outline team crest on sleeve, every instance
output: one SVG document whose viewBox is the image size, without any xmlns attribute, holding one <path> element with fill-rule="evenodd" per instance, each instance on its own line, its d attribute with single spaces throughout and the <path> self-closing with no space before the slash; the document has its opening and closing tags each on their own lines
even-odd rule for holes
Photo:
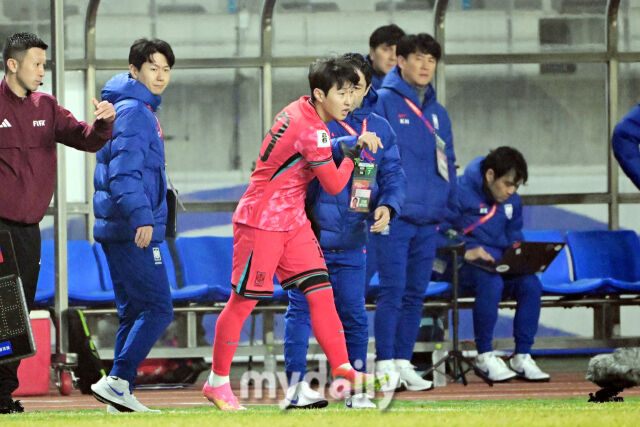
<svg viewBox="0 0 640 427">
<path fill-rule="evenodd" d="M 506 217 L 510 220 L 512 219 L 513 213 L 513 205 L 511 204 L 506 204 L 504 205 L 505 213 Z"/>
<path fill-rule="evenodd" d="M 330 147 L 330 140 L 329 136 L 327 132 L 323 130 L 317 130 L 317 145 L 319 148 L 323 148 Z"/>
</svg>

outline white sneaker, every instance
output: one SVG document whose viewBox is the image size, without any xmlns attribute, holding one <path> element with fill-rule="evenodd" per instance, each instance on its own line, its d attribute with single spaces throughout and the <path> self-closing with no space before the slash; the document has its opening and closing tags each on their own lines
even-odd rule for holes
<svg viewBox="0 0 640 427">
<path fill-rule="evenodd" d="M 122 412 L 118 410 L 118 409 L 111 405 L 107 405 L 106 410 L 107 414 L 118 414 L 122 413 Z"/>
<path fill-rule="evenodd" d="M 475 358 L 474 365 L 475 368 L 480 371 L 493 382 L 501 382 L 509 380 L 516 376 L 515 372 L 508 368 L 506 364 L 502 358 L 496 356 L 491 350 L 490 352 L 481 353 Z"/>
<path fill-rule="evenodd" d="M 347 397 L 345 400 L 345 407 L 352 409 L 358 409 L 375 408 L 377 407 L 375 403 L 373 403 L 368 395 L 364 393 L 359 393 L 352 396 Z"/>
<path fill-rule="evenodd" d="M 141 404 L 134 395 L 130 393 L 128 381 L 112 376 L 103 376 L 99 381 L 91 386 L 93 396 L 98 400 L 108 405 L 112 406 L 120 412 L 161 412 L 158 410 L 152 410 Z"/>
<path fill-rule="evenodd" d="M 386 359 L 377 361 L 375 367 L 375 372 L 376 376 L 382 376 L 386 375 L 388 379 L 386 383 L 381 386 L 380 391 L 383 392 L 387 392 L 394 391 L 400 387 L 400 376 L 393 359 Z"/>
<path fill-rule="evenodd" d="M 286 394 L 284 401 L 282 401 L 280 405 L 282 409 L 306 409 L 323 408 L 328 405 L 328 400 L 312 389 L 306 381 L 301 381 L 296 384 L 289 387 Z"/>
<path fill-rule="evenodd" d="M 543 382 L 550 380 L 550 376 L 539 368 L 536 363 L 531 357 L 530 354 L 515 354 L 511 359 L 509 364 L 511 369 L 516 373 L 519 378 L 531 381 Z"/>
<path fill-rule="evenodd" d="M 395 359 L 396 368 L 399 373 L 400 384 L 409 391 L 423 391 L 433 389 L 433 382 L 423 379 L 415 370 L 415 366 L 412 365 L 408 359 Z"/>
</svg>

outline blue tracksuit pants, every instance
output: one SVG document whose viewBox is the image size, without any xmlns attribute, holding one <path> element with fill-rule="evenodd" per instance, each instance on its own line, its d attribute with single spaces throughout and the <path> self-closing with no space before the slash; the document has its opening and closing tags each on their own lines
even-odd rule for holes
<svg viewBox="0 0 640 427">
<path fill-rule="evenodd" d="M 542 286 L 540 281 L 536 275 L 514 276 L 503 276 L 499 274 L 494 274 L 466 263 L 460 270 L 459 281 L 461 295 L 475 296 L 473 311 L 473 322 L 475 339 L 478 352 L 482 353 L 492 351 L 493 332 L 498 318 L 498 304 L 504 298 L 515 299 L 517 303 L 514 321 L 514 333 L 516 353 L 525 354 L 530 352 L 538 326 L 541 304 Z"/>
<path fill-rule="evenodd" d="M 424 297 L 430 278 L 436 251 L 437 233 L 436 225 L 416 225 L 399 219 L 390 225 L 389 234 L 372 234 L 373 242 L 377 255 L 377 262 L 380 281 L 380 287 L 376 302 L 375 327 L 376 356 L 377 360 L 399 359 L 411 359 L 420 324 Z"/>
<path fill-rule="evenodd" d="M 365 256 L 362 248 L 338 252 L 327 250 L 323 251 L 328 269 L 337 311 L 343 326 L 350 364 L 363 373 L 366 369 L 366 362 L 368 338 L 368 328 L 367 315 L 365 307 Z M 284 350 L 285 366 L 290 386 L 303 378 L 306 373 L 306 360 L 309 338 L 312 332 L 308 304 L 304 295 L 297 287 L 289 291 L 289 303 L 285 317 Z"/>
<path fill-rule="evenodd" d="M 158 244 L 152 242 L 147 248 L 141 249 L 132 242 L 124 243 L 103 243 L 103 247 L 108 263 L 113 284 L 117 309 L 120 322 L 116 337 L 114 352 L 114 366 L 109 374 L 127 380 L 132 387 L 140 363 L 144 360 L 155 343 L 173 319 L 173 311 L 170 287 Z"/>
</svg>

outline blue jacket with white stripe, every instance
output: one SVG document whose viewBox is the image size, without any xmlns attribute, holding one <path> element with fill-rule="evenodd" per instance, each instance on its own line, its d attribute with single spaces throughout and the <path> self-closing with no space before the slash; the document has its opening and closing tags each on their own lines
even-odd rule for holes
<svg viewBox="0 0 640 427">
<path fill-rule="evenodd" d="M 107 82 L 102 91 L 102 98 L 114 104 L 117 113 L 112 137 L 97 154 L 97 164 L 94 176 L 95 193 L 93 197 L 95 218 L 94 237 L 98 242 L 125 242 L 134 240 L 137 228 L 148 225 L 153 226 L 152 242 L 164 241 L 167 218 L 165 160 L 164 146 L 159 123 L 154 114 L 161 102 L 161 96 L 153 95 L 143 84 L 123 73 L 115 76 Z"/>
<path fill-rule="evenodd" d="M 447 112 L 443 106 L 437 102 L 435 90 L 429 84 L 423 104 L 421 106 L 414 88 L 401 77 L 399 68 L 395 66 L 385 77 L 382 87 L 378 92 L 379 98 L 374 111 L 386 118 L 397 135 L 397 143 L 404 171 L 407 178 L 407 188 L 401 216 L 402 219 L 417 225 L 440 223 L 448 218 L 455 195 L 456 181 L 455 158 L 450 120 Z M 436 137 L 406 103 L 405 97 L 412 101 L 420 110 L 446 144 L 445 151 L 447 159 L 449 182 L 439 175 L 436 162 Z"/>
<path fill-rule="evenodd" d="M 374 211 L 376 207 L 384 205 L 391 207 L 392 215 L 400 214 L 406 185 L 406 178 L 403 172 L 393 130 L 385 119 L 373 112 L 373 108 L 378 98 L 375 89 L 371 88 L 360 107 L 348 115 L 345 121 L 358 135 L 362 133 L 363 123 L 367 119 L 367 131 L 375 132 L 385 146 L 374 154 L 364 149 L 361 155 L 361 160 L 378 164 L 378 169 L 372 192 L 370 212 Z M 322 230 L 320 244 L 323 249 L 346 250 L 363 247 L 366 243 L 368 229 L 366 220 L 372 218 L 372 214 L 348 211 L 352 186 L 350 182 L 339 194 L 332 196 L 322 189 L 316 179 L 310 184 L 306 201 L 311 204 L 317 220 Z M 351 146 L 357 142 L 357 136 L 351 136 L 347 130 L 336 121 L 327 124 L 331 133 L 333 157 L 338 165 L 343 158 L 338 144 L 343 141 Z"/>
</svg>

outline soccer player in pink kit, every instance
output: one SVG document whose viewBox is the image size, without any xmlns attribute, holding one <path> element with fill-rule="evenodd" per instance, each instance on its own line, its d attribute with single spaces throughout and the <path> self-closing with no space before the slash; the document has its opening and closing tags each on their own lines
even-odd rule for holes
<svg viewBox="0 0 640 427">
<path fill-rule="evenodd" d="M 358 144 L 352 148 L 343 145 L 344 159 L 337 169 L 333 161 L 329 133 L 325 123 L 334 120 L 343 120 L 349 112 L 353 98 L 353 86 L 360 81 L 352 65 L 338 58 L 315 61 L 309 68 L 309 80 L 312 96 L 304 96 L 285 107 L 275 118 L 275 122 L 262 143 L 255 170 L 251 175 L 249 187 L 242 197 L 233 217 L 234 241 L 233 266 L 231 282 L 233 292 L 217 321 L 213 349 L 212 371 L 203 388 L 203 395 L 222 410 L 244 410 L 230 388 L 229 375 L 231 362 L 239 341 L 241 328 L 260 298 L 271 298 L 273 291 L 272 279 L 275 273 L 284 289 L 299 288 L 305 295 L 309 304 L 313 331 L 329 361 L 333 377 L 347 379 L 350 383 L 364 387 L 378 382 L 374 377 L 354 370 L 349 362 L 342 325 L 335 308 L 333 293 L 323 255 L 304 211 L 304 203 L 308 183 L 316 176 L 327 193 L 337 194 L 346 186 L 353 170 L 353 158 L 358 156 L 363 143 L 376 151 L 381 141 L 372 133 L 366 133 L 358 137 Z"/>
</svg>

